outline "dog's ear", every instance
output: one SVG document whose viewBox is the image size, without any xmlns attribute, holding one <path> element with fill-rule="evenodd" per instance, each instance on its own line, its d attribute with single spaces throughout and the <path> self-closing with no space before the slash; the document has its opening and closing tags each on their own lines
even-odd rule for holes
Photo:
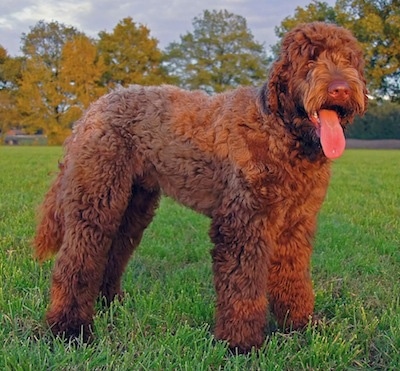
<svg viewBox="0 0 400 371">
<path fill-rule="evenodd" d="M 265 113 L 279 114 L 282 110 L 282 103 L 281 105 L 282 94 L 287 94 L 287 82 L 289 77 L 290 71 L 290 67 L 287 62 L 287 58 L 281 54 L 280 58 L 276 61 L 273 64 L 270 71 L 268 82 L 263 85 L 262 92 L 263 105 Z"/>
<path fill-rule="evenodd" d="M 269 108 L 268 107 L 268 102 L 267 104 L 268 98 L 268 84 L 266 81 L 262 86 L 259 91 L 259 95 L 258 97 L 262 111 L 264 112 L 262 113 L 268 114 L 271 112 Z"/>
<path fill-rule="evenodd" d="M 363 90 L 364 98 L 364 110 L 361 112 L 357 112 L 360 116 L 364 115 L 367 109 L 369 102 L 367 86 L 367 84 L 365 76 L 365 61 L 363 56 L 363 52 L 357 40 L 355 38 L 354 40 L 354 44 L 352 47 L 352 63 L 358 71 L 360 78 L 362 81 L 364 86 Z"/>
<path fill-rule="evenodd" d="M 364 101 L 364 108 L 362 112 L 358 112 L 359 116 L 363 116 L 367 110 L 369 103 L 368 93 L 366 80 L 365 78 L 363 64 L 362 64 L 359 71 L 360 77 L 362 79 L 364 87 L 363 89 Z"/>
<path fill-rule="evenodd" d="M 364 115 L 368 108 L 369 103 L 368 92 L 366 87 L 365 86 L 364 95 L 364 111 L 360 114 L 361 116 Z"/>
<path fill-rule="evenodd" d="M 288 82 L 291 78 L 293 69 L 299 68 L 298 64 L 307 59 L 301 57 L 302 47 L 298 42 L 304 42 L 304 37 L 298 30 L 294 30 L 287 33 L 282 42 L 278 59 L 273 64 L 271 68 L 268 81 L 265 87 L 266 93 L 265 95 L 266 101 L 265 105 L 267 113 L 283 114 L 282 101 L 287 101 L 288 87 Z M 307 47 L 304 45 L 303 49 Z"/>
</svg>

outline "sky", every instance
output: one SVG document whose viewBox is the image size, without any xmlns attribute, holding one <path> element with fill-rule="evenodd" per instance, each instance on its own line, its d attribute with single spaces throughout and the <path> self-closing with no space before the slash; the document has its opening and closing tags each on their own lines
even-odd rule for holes
<svg viewBox="0 0 400 371">
<path fill-rule="evenodd" d="M 134 22 L 147 26 L 150 30 L 151 36 L 159 40 L 159 46 L 162 50 L 170 43 L 174 41 L 180 42 L 180 36 L 193 31 L 192 20 L 196 17 L 202 16 L 204 10 L 220 10 L 225 9 L 232 13 L 246 18 L 248 27 L 254 36 L 256 41 L 265 45 L 266 50 L 277 41 L 274 30 L 285 17 L 294 15 L 296 7 L 303 7 L 309 4 L 312 0 L 203 0 L 199 1 L 191 0 L 48 0 L 0 0 L 0 45 L 4 47 L 10 56 L 20 55 L 21 37 L 23 33 L 29 33 L 31 28 L 40 20 L 47 22 L 56 21 L 67 26 L 73 26 L 91 37 L 96 37 L 100 31 L 112 32 L 113 28 L 124 18 L 131 17 Z M 324 0 L 330 5 L 334 4 L 335 0 Z"/>
</svg>

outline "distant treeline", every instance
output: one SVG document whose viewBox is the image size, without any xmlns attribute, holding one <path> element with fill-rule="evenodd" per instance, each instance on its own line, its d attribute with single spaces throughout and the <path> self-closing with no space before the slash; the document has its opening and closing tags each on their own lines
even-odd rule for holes
<svg viewBox="0 0 400 371">
<path fill-rule="evenodd" d="M 366 114 L 362 117 L 357 117 L 353 125 L 348 126 L 347 137 L 355 139 L 400 139 L 400 105 L 389 101 L 377 102 L 372 101 Z"/>
<path fill-rule="evenodd" d="M 120 21 L 111 32 L 102 31 L 94 39 L 73 27 L 53 21 L 48 23 L 42 20 L 21 36 L 21 56 L 10 56 L 5 48 L 0 45 L 0 135 L 9 134 L 11 129 L 18 129 L 29 135 L 40 133 L 47 137 L 49 144 L 61 144 L 70 133 L 73 123 L 79 118 L 90 103 L 117 86 L 173 84 L 188 89 L 200 89 L 212 94 L 245 85 L 261 86 L 268 77 L 268 71 L 279 50 L 282 37 L 297 24 L 315 21 L 323 21 L 340 25 L 351 30 L 360 43 L 365 59 L 365 75 L 369 93 L 373 96 L 368 113 L 349 128 L 348 137 L 362 139 L 400 139 L 400 8 L 397 1 L 355 0 L 337 0 L 333 6 L 321 1 L 312 0 L 305 8 L 297 7 L 292 17 L 286 17 L 275 30 L 279 40 L 268 53 L 264 44 L 256 41 L 244 17 L 222 10 L 205 10 L 200 16 L 193 18 L 193 31 L 180 36 L 180 40 L 172 42 L 162 51 L 148 28 L 127 17 Z"/>
</svg>

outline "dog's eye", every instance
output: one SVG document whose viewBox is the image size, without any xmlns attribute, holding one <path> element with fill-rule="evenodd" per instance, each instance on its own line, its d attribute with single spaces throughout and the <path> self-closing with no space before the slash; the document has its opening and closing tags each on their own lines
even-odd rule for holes
<svg viewBox="0 0 400 371">
<path fill-rule="evenodd" d="M 321 48 L 318 46 L 311 46 L 309 50 L 309 59 L 313 61 L 317 60 L 321 52 Z"/>
<path fill-rule="evenodd" d="M 350 53 L 349 54 L 347 58 L 351 65 L 352 63 L 352 65 L 358 63 L 358 58 L 356 54 L 352 52 Z"/>
</svg>

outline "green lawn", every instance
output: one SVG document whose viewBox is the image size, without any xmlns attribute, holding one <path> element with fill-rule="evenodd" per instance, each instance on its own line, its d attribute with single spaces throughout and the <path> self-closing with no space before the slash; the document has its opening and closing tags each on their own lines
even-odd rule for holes
<svg viewBox="0 0 400 371">
<path fill-rule="evenodd" d="M 320 327 L 289 335 L 278 332 L 269 336 L 262 351 L 245 356 L 229 356 L 224 344 L 212 340 L 214 293 L 211 273 L 210 244 L 207 231 L 210 221 L 164 198 L 153 225 L 147 230 L 142 244 L 129 265 L 124 277 L 125 299 L 123 303 L 114 303 L 108 312 L 99 306 L 95 322 L 96 339 L 92 344 L 76 347 L 54 340 L 42 322 L 48 301 L 49 285 L 52 261 L 41 266 L 32 259 L 30 244 L 35 228 L 35 208 L 43 197 L 62 152 L 60 148 L 44 147 L 0 147 L 0 273 L 1 277 L 0 294 L 0 370 L 204 370 L 231 369 L 294 370 L 399 369 L 400 362 L 400 151 L 377 151 L 349 150 L 334 165 L 331 185 L 320 218 L 312 266 L 316 300 L 316 312 L 327 319 Z"/>
</svg>

